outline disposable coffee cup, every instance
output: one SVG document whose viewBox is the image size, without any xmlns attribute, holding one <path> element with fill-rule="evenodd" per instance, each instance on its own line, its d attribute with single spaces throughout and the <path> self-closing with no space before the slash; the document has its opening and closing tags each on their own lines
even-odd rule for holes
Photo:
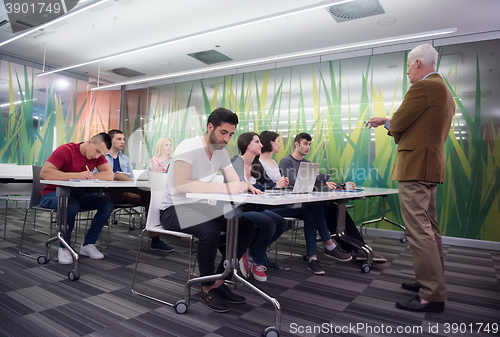
<svg viewBox="0 0 500 337">
<path fill-rule="evenodd" d="M 353 191 L 354 189 L 354 183 L 353 183 L 347 182 L 349 183 L 345 183 L 345 190 L 348 191 Z"/>
</svg>

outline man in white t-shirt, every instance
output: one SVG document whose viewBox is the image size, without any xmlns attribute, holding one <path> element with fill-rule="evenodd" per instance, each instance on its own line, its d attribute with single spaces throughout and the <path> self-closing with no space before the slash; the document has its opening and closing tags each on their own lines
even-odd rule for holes
<svg viewBox="0 0 500 337">
<path fill-rule="evenodd" d="M 262 193 L 246 182 L 240 182 L 239 177 L 232 166 L 227 152 L 224 148 L 233 135 L 238 123 L 238 118 L 236 114 L 225 108 L 218 108 L 211 113 L 207 121 L 207 133 L 203 136 L 199 136 L 182 141 L 175 150 L 167 176 L 167 184 L 161 207 L 161 222 L 164 229 L 179 231 L 195 235 L 199 239 L 197 253 L 200 276 L 205 276 L 222 273 L 224 269 L 223 264 L 225 257 L 224 237 L 220 233 L 226 231 L 227 221 L 221 207 L 209 204 L 201 200 L 196 200 L 184 197 L 186 193 L 194 192 L 199 193 L 223 193 L 236 194 L 249 191 L 255 194 Z M 228 303 L 243 303 L 247 300 L 242 296 L 235 294 L 224 284 L 224 279 L 219 281 L 202 283 L 201 300 L 209 309 L 218 312 L 225 312 L 229 311 Z M 239 258 L 246 252 L 255 234 L 255 227 L 251 221 L 243 217 L 239 221 L 238 249 L 237 254 Z M 211 182 L 220 170 L 228 183 L 215 183 Z M 221 252 L 223 257 L 216 271 L 215 262 L 218 248 Z"/>
</svg>

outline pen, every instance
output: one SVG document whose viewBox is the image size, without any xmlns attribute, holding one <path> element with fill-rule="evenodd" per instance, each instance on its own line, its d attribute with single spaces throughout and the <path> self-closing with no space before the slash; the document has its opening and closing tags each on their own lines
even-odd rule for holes
<svg viewBox="0 0 500 337">
<path fill-rule="evenodd" d="M 89 171 L 90 173 L 90 171 L 87 165 L 86 166 L 87 171 Z"/>
</svg>

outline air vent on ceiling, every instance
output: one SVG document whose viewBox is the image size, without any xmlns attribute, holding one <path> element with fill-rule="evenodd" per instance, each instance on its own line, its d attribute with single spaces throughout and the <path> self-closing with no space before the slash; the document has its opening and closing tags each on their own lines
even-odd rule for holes
<svg viewBox="0 0 500 337">
<path fill-rule="evenodd" d="M 4 20 L 0 22 L 0 27 L 8 23 L 10 21 L 6 20 Z"/>
<path fill-rule="evenodd" d="M 15 26 L 13 25 L 22 27 L 22 29 L 29 29 L 34 28 L 34 25 L 31 24 L 20 20 L 17 20 L 14 22 L 15 23 L 10 25 Z"/>
<path fill-rule="evenodd" d="M 208 65 L 232 60 L 234 60 L 229 57 L 217 51 L 212 49 L 213 50 L 209 50 L 197 52 L 189 54 L 188 55 Z"/>
<path fill-rule="evenodd" d="M 115 74 L 129 78 L 133 77 L 142 76 L 146 74 L 124 67 L 121 67 L 119 68 L 112 69 L 107 71 Z"/>
<path fill-rule="evenodd" d="M 338 22 L 344 22 L 362 18 L 364 18 L 385 13 L 385 12 L 377 0 L 357 0 L 349 2 L 331 6 L 326 8 L 330 15 Z"/>
<path fill-rule="evenodd" d="M 39 29 L 31 32 L 31 33 L 24 36 L 22 37 L 29 39 L 35 39 L 54 33 L 54 31 L 46 30 L 48 29 Z"/>
</svg>

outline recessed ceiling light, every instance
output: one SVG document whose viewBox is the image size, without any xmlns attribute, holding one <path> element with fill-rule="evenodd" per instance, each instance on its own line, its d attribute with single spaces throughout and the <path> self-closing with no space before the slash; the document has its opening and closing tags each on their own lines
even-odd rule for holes
<svg viewBox="0 0 500 337">
<path fill-rule="evenodd" d="M 170 65 L 170 63 L 166 61 L 159 61 L 158 64 L 160 65 L 164 65 L 165 66 Z"/>
<path fill-rule="evenodd" d="M 380 25 L 385 26 L 394 24 L 394 23 L 398 20 L 392 17 L 387 17 L 385 18 L 380 19 L 376 22 Z"/>
</svg>

